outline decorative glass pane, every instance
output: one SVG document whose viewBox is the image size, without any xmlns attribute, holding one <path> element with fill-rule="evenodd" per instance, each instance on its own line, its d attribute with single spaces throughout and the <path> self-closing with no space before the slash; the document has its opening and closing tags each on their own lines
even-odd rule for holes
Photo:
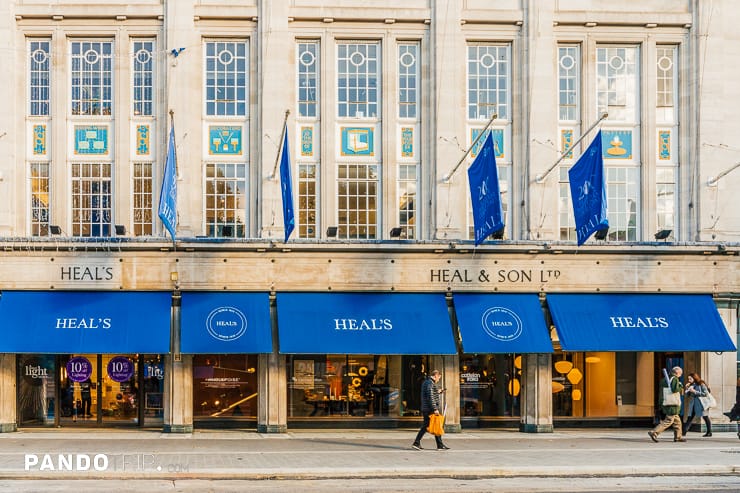
<svg viewBox="0 0 740 493">
<path fill-rule="evenodd" d="M 580 87 L 579 83 L 580 73 L 580 51 L 578 46 L 560 46 L 558 49 L 559 60 L 558 61 L 558 72 L 559 82 L 558 93 L 559 121 L 579 121 L 579 111 Z"/>
<path fill-rule="evenodd" d="M 379 119 L 379 98 L 380 68 L 379 43 L 365 43 L 353 42 L 351 43 L 340 43 L 337 50 L 338 54 L 337 64 L 338 112 L 338 117 L 370 118 Z"/>
<path fill-rule="evenodd" d="M 73 163 L 71 167 L 72 175 L 72 218 L 73 236 L 88 236 L 97 237 L 110 235 L 111 215 L 111 163 Z"/>
<path fill-rule="evenodd" d="M 298 166 L 298 228 L 299 238 L 317 238 L 317 195 L 318 191 L 317 186 L 317 170 L 318 166 L 314 164 L 302 164 Z"/>
<path fill-rule="evenodd" d="M 408 239 L 412 239 L 416 238 L 416 225 L 417 203 L 416 199 L 417 181 L 417 164 L 410 165 L 402 164 L 399 165 L 398 192 L 398 225 L 401 229 L 401 233 L 400 238 Z"/>
<path fill-rule="evenodd" d="M 297 51 L 298 85 L 297 91 L 298 95 L 298 108 L 299 116 L 313 118 L 317 116 L 318 90 L 319 61 L 318 57 L 319 51 L 319 42 L 299 42 Z"/>
<path fill-rule="evenodd" d="M 29 48 L 29 92 L 30 103 L 29 114 L 35 116 L 49 116 L 50 94 L 50 40 L 30 40 L 28 44 Z"/>
<path fill-rule="evenodd" d="M 602 47 L 597 49 L 597 101 L 599 114 L 608 112 L 610 121 L 637 122 L 638 114 L 638 49 L 634 47 Z"/>
<path fill-rule="evenodd" d="M 417 118 L 417 112 L 419 88 L 419 74 L 418 51 L 419 45 L 416 43 L 406 43 L 398 45 L 398 85 L 399 103 L 398 112 L 399 118 Z"/>
<path fill-rule="evenodd" d="M 149 162 L 143 163 L 134 163 L 133 168 L 133 227 L 135 236 L 152 235 L 153 186 L 152 185 L 152 171 L 153 165 Z"/>
<path fill-rule="evenodd" d="M 30 186 L 31 236 L 45 236 L 49 234 L 50 214 L 50 163 L 30 163 Z"/>
<path fill-rule="evenodd" d="M 132 89 L 133 99 L 133 113 L 137 116 L 153 116 L 154 87 L 153 83 L 154 65 L 153 57 L 154 41 L 137 41 L 133 43 L 133 85 Z"/>
<path fill-rule="evenodd" d="M 247 112 L 248 54 L 248 46 L 246 41 L 220 41 L 216 42 L 207 42 L 205 48 L 206 55 L 205 86 L 206 114 L 210 116 L 246 116 Z"/>
<path fill-rule="evenodd" d="M 112 115 L 113 43 L 108 41 L 76 41 L 71 43 L 71 90 L 72 114 L 89 116 Z"/>
<path fill-rule="evenodd" d="M 377 239 L 377 215 L 379 178 L 376 165 L 358 164 L 339 164 L 338 169 L 338 192 L 337 196 L 338 212 L 338 237 L 348 239 Z"/>
<path fill-rule="evenodd" d="M 206 201 L 206 235 L 213 237 L 225 237 L 242 238 L 246 236 L 247 181 L 246 177 L 247 165 L 243 163 L 219 163 L 206 165 L 205 197 Z"/>
<path fill-rule="evenodd" d="M 510 59 L 508 46 L 486 45 L 470 45 L 468 49 L 468 119 L 489 119 L 494 113 L 498 115 L 498 119 L 503 120 L 509 119 L 509 83 L 510 71 L 509 67 Z"/>
</svg>

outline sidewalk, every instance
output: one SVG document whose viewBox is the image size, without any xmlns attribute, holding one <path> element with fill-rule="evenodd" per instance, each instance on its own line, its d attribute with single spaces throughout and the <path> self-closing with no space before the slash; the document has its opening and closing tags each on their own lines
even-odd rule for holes
<svg viewBox="0 0 740 493">
<path fill-rule="evenodd" d="M 438 452 L 430 435 L 425 437 L 423 446 L 431 448 L 417 451 L 410 448 L 416 430 L 294 431 L 284 434 L 260 434 L 253 431 L 197 431 L 191 434 L 165 434 L 158 431 L 80 430 L 25 430 L 0 435 L 0 479 L 94 479 L 107 478 L 130 479 L 281 479 L 416 478 L 445 477 L 454 478 L 621 476 L 688 475 L 730 475 L 740 473 L 740 442 L 735 432 L 715 433 L 713 438 L 702 438 L 700 433 L 689 433 L 687 443 L 673 443 L 671 433 L 664 433 L 657 444 L 650 440 L 645 429 L 558 430 L 550 434 L 526 434 L 511 430 L 466 430 L 462 433 L 445 435 L 445 441 L 452 449 Z"/>
</svg>

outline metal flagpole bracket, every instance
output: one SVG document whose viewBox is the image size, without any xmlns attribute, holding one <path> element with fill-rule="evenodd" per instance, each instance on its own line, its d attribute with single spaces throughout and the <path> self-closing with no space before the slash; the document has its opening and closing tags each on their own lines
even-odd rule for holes
<svg viewBox="0 0 740 493">
<path fill-rule="evenodd" d="M 707 183 L 707 187 L 715 187 L 722 178 L 730 173 L 739 167 L 740 167 L 740 162 L 738 162 L 726 170 L 722 172 L 715 177 L 710 177 Z"/>
<path fill-rule="evenodd" d="M 449 183 L 451 178 L 466 158 L 468 154 L 472 149 L 481 139 L 492 123 L 497 117 L 497 115 L 495 112 L 488 121 L 486 125 L 473 142 L 468 148 L 453 169 L 442 178 L 442 183 Z"/>
<path fill-rule="evenodd" d="M 290 111 L 288 108 L 285 113 L 284 121 L 283 125 L 276 158 L 272 173 L 268 176 L 268 180 L 271 181 L 275 179 L 278 165 L 283 147 L 283 142 L 287 128 L 287 121 Z"/>
<path fill-rule="evenodd" d="M 597 121 L 593 124 L 566 150 L 562 153 L 555 163 L 548 168 L 544 174 L 540 174 L 535 176 L 535 182 L 539 184 L 543 183 L 546 178 L 569 153 L 571 153 L 574 148 L 598 125 L 605 119 L 609 116 L 605 111 Z"/>
</svg>

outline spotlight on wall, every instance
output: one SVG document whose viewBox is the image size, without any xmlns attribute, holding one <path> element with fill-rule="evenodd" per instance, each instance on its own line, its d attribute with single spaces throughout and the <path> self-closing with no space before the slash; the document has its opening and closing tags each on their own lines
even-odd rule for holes
<svg viewBox="0 0 740 493">
<path fill-rule="evenodd" d="M 664 229 L 657 231 L 654 236 L 656 240 L 664 240 L 668 238 L 671 235 L 672 231 L 671 229 Z"/>
<path fill-rule="evenodd" d="M 336 237 L 338 232 L 338 228 L 335 226 L 329 226 L 326 231 L 326 236 L 330 238 L 332 238 Z"/>
<path fill-rule="evenodd" d="M 500 229 L 495 231 L 491 234 L 492 238 L 496 240 L 500 240 L 504 238 L 505 230 L 505 226 Z"/>
<path fill-rule="evenodd" d="M 124 236 L 126 233 L 126 229 L 125 225 L 115 225 L 115 232 L 116 236 Z"/>
<path fill-rule="evenodd" d="M 389 234 L 391 238 L 400 238 L 400 237 L 403 231 L 401 227 L 394 227 L 390 230 Z"/>
<path fill-rule="evenodd" d="M 61 235 L 62 231 L 60 226 L 56 225 L 50 225 L 49 228 L 50 233 L 53 235 Z"/>
<path fill-rule="evenodd" d="M 595 232 L 594 237 L 597 240 L 605 240 L 608 234 L 608 228 L 603 228 L 605 229 L 598 230 Z"/>
<path fill-rule="evenodd" d="M 221 236 L 224 237 L 232 237 L 233 235 L 233 230 L 232 226 L 222 226 Z"/>
</svg>

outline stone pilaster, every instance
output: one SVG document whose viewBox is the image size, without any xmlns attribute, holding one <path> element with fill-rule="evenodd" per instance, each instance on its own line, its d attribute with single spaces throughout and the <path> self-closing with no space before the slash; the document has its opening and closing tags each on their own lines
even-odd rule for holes
<svg viewBox="0 0 740 493">
<path fill-rule="evenodd" d="M 11 432 L 17 431 L 16 400 L 16 358 L 15 354 L 0 354 L 0 433 Z"/>
<path fill-rule="evenodd" d="M 522 372 L 523 376 L 521 390 L 521 419 L 519 428 L 521 432 L 530 433 L 551 433 L 553 429 L 552 404 L 552 385 L 551 354 L 523 354 L 522 359 Z"/>
<path fill-rule="evenodd" d="M 277 349 L 270 354 L 259 354 L 259 394 L 257 431 L 261 433 L 283 433 L 287 431 L 287 389 L 285 357 L 277 353 Z"/>
</svg>

